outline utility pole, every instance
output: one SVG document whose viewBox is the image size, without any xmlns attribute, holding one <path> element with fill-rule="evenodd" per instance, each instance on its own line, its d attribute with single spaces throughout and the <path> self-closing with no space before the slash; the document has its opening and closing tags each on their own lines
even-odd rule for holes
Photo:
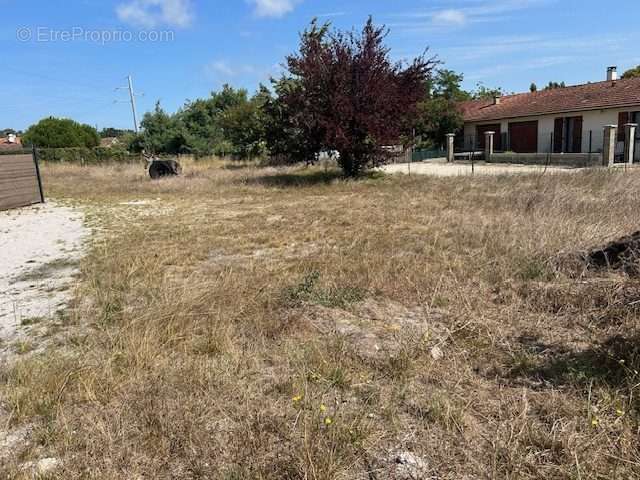
<svg viewBox="0 0 640 480">
<path fill-rule="evenodd" d="M 130 103 L 132 110 L 134 125 L 134 130 L 136 134 L 139 133 L 139 129 L 137 117 L 137 111 L 136 106 L 135 97 L 145 95 L 143 94 L 136 94 L 134 93 L 132 77 L 130 74 L 127 78 L 128 82 L 128 85 L 123 87 L 116 88 L 116 90 L 128 90 L 130 99 L 128 103 Z M 119 101 L 114 102 L 119 104 Z"/>
</svg>

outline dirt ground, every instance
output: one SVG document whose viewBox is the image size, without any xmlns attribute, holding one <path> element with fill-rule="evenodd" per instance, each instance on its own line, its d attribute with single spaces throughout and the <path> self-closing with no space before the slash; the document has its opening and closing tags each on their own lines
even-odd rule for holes
<svg viewBox="0 0 640 480">
<path fill-rule="evenodd" d="M 468 162 L 463 162 L 447 163 L 445 159 L 437 159 L 429 161 L 412 163 L 392 164 L 381 167 L 381 171 L 392 174 L 399 173 L 448 177 L 475 175 L 495 175 L 518 174 L 545 173 L 549 174 L 560 173 L 575 173 L 587 169 L 556 166 L 508 164 L 488 164 L 485 162 L 478 162 L 473 166 Z"/>
<path fill-rule="evenodd" d="M 53 317 L 64 308 L 70 297 L 73 278 L 77 271 L 77 262 L 82 254 L 82 243 L 87 231 L 83 225 L 83 215 L 76 210 L 53 203 L 0 212 L 0 362 L 3 354 L 10 355 L 16 347 L 16 341 L 24 337 L 24 329 Z"/>
<path fill-rule="evenodd" d="M 41 351 L 22 355 L 0 374 L 0 423 L 10 430 L 0 442 L 0 479 L 32 480 L 26 472 L 47 471 L 46 480 L 254 480 L 317 480 L 640 479 L 640 279 L 634 269 L 584 268 L 578 255 L 638 230 L 640 171 L 578 171 L 565 175 L 487 175 L 451 177 L 372 174 L 358 180 L 346 180 L 336 171 L 316 167 L 262 168 L 246 163 L 203 161 L 190 166 L 181 177 L 152 182 L 141 165 L 90 166 L 45 165 L 42 172 L 51 198 L 80 206 L 94 235 L 80 263 L 77 285 L 57 329 L 64 336 Z"/>
<path fill-rule="evenodd" d="M 45 204 L 0 212 L 0 375 L 5 375 L 14 365 L 27 358 L 37 356 L 53 345 L 62 342 L 63 349 L 67 339 L 58 339 L 56 333 L 61 327 L 67 305 L 74 293 L 79 261 L 84 252 L 84 242 L 88 234 L 81 211 L 52 202 Z M 0 464 L 16 452 L 22 451 L 37 442 L 33 435 L 33 424 L 29 422 L 14 426 L 12 419 L 14 412 L 0 401 Z M 33 460 L 19 463 L 19 470 L 28 478 L 43 478 L 59 466 L 59 459 L 41 456 Z"/>
</svg>

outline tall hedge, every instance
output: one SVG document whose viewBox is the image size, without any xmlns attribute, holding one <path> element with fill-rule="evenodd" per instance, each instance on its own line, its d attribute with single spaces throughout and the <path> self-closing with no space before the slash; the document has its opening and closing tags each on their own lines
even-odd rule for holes
<svg viewBox="0 0 640 480">
<path fill-rule="evenodd" d="M 73 148 L 37 148 L 37 154 L 40 161 L 60 163 L 74 163 L 84 165 L 90 165 L 108 163 L 127 163 L 141 161 L 140 155 L 135 154 L 131 154 L 123 150 L 100 147 L 95 148 L 77 147 Z"/>
<path fill-rule="evenodd" d="M 33 146 L 47 148 L 71 148 L 75 147 L 92 148 L 99 146 L 100 142 L 100 138 L 96 129 L 88 125 L 79 123 L 70 119 L 62 119 L 50 117 L 41 120 L 36 124 L 31 126 L 22 137 L 22 143 L 26 146 Z"/>
</svg>

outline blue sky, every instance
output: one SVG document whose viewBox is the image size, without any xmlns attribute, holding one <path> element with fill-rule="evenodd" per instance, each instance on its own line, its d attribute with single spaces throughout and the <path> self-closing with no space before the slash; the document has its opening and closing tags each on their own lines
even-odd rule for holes
<svg viewBox="0 0 640 480">
<path fill-rule="evenodd" d="M 479 82 L 510 91 L 526 91 L 533 80 L 541 86 L 551 80 L 575 84 L 604 79 L 607 65 L 618 65 L 620 71 L 640 63 L 640 2 L 634 0 L 607 2 L 600 0 L 274 0 L 70 0 L 61 3 L 49 0 L 0 0 L 3 17 L 0 34 L 4 65 L 0 72 L 0 127 L 23 129 L 46 115 L 64 116 L 97 126 L 131 127 L 132 121 L 127 104 L 113 101 L 127 99 L 126 92 L 113 90 L 126 84 L 125 76 L 132 73 L 136 89 L 145 94 L 137 100 L 140 113 L 152 109 L 158 99 L 168 111 L 176 111 L 186 100 L 206 96 L 226 82 L 252 90 L 278 73 L 285 55 L 296 48 L 299 32 L 316 16 L 346 30 L 363 24 L 369 14 L 392 29 L 388 41 L 395 59 L 410 58 L 428 47 L 447 67 L 465 74 L 465 86 L 471 89 Z"/>
</svg>

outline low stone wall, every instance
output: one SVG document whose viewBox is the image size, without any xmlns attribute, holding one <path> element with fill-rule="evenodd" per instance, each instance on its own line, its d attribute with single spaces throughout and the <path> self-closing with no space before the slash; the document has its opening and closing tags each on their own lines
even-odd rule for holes
<svg viewBox="0 0 640 480">
<path fill-rule="evenodd" d="M 504 163 L 534 165 L 547 165 L 577 167 L 588 167 L 603 166 L 602 154 L 598 153 L 567 153 L 559 154 L 555 153 L 551 154 L 539 153 L 494 153 L 491 158 L 487 163 Z"/>
</svg>

